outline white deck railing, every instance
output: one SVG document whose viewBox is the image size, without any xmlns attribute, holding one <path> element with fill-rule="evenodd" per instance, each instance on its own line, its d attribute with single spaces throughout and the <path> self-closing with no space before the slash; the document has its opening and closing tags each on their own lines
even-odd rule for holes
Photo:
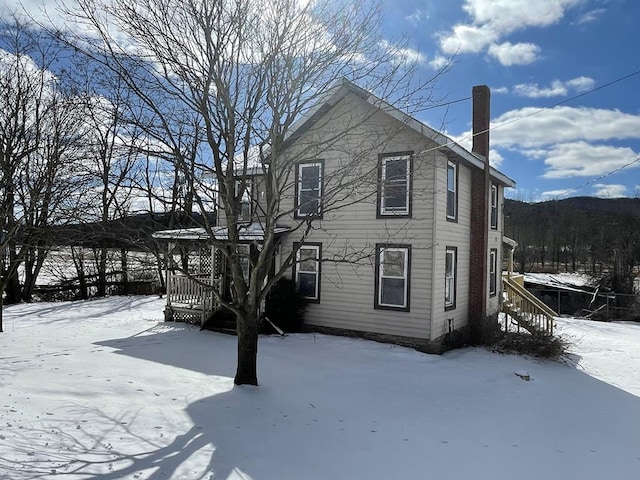
<svg viewBox="0 0 640 480">
<path fill-rule="evenodd" d="M 209 275 L 201 275 L 169 274 L 167 281 L 167 304 L 166 311 L 172 315 L 174 312 L 185 313 L 200 317 L 201 325 L 214 310 L 217 305 L 213 291 L 219 289 L 219 279 L 214 279 Z"/>
</svg>

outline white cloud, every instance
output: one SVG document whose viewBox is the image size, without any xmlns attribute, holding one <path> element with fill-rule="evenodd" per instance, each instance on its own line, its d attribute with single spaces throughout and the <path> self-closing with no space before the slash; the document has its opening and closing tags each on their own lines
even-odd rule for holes
<svg viewBox="0 0 640 480">
<path fill-rule="evenodd" d="M 531 43 L 521 43 L 513 44 L 509 42 L 506 42 L 501 44 L 494 44 L 490 46 L 488 51 L 489 55 L 495 58 L 504 66 L 519 65 L 527 65 L 533 63 L 537 58 L 541 48 L 536 45 Z"/>
<path fill-rule="evenodd" d="M 595 81 L 589 77 L 581 76 L 570 80 L 566 82 L 567 86 L 574 89 L 578 92 L 582 92 L 590 90 L 594 87 Z"/>
<path fill-rule="evenodd" d="M 505 113 L 491 122 L 491 147 L 497 151 L 500 159 L 509 157 L 506 151 L 516 152 L 532 160 L 544 162 L 546 168 L 542 178 L 555 179 L 578 177 L 597 177 L 624 168 L 640 168 L 640 161 L 629 165 L 640 157 L 640 153 L 629 147 L 612 145 L 611 141 L 626 140 L 640 140 L 640 116 L 613 110 L 562 106 L 544 110 L 529 107 Z M 466 132 L 456 138 L 464 147 L 470 148 L 470 132 Z"/>
<path fill-rule="evenodd" d="M 391 44 L 390 42 L 384 40 L 380 42 L 380 46 L 389 53 L 396 64 L 413 63 L 422 64 L 426 63 L 427 57 L 419 51 L 408 47 L 403 47 Z"/>
<path fill-rule="evenodd" d="M 461 53 L 479 53 L 488 47 L 493 51 L 489 53 L 505 65 L 519 65 L 531 63 L 537 58 L 539 51 L 538 47 L 529 43 L 511 45 L 508 41 L 498 45 L 501 39 L 512 32 L 531 27 L 547 27 L 556 23 L 563 18 L 567 10 L 583 0 L 465 0 L 463 9 L 469 16 L 468 22 L 455 25 L 451 31 L 439 34 L 440 49 L 446 54 Z"/>
<path fill-rule="evenodd" d="M 514 93 L 530 98 L 548 98 L 556 96 L 566 96 L 571 89 L 579 93 L 592 89 L 595 83 L 592 78 L 581 76 L 564 82 L 559 80 L 553 80 L 550 86 L 541 87 L 536 83 L 522 84 L 518 84 L 513 87 Z"/>
<path fill-rule="evenodd" d="M 595 184 L 593 186 L 595 190 L 593 194 L 594 196 L 602 198 L 618 198 L 627 196 L 628 190 L 626 186 L 618 184 Z"/>
<path fill-rule="evenodd" d="M 522 84 L 518 84 L 513 87 L 513 91 L 518 95 L 530 98 L 547 98 L 555 96 L 564 96 L 567 94 L 568 90 L 565 84 L 558 80 L 554 80 L 549 87 L 539 87 L 538 83 Z"/>
<path fill-rule="evenodd" d="M 509 89 L 508 88 L 503 86 L 504 87 L 493 87 L 491 88 L 491 92 L 497 94 L 505 94 L 509 93 Z"/>
<path fill-rule="evenodd" d="M 453 29 L 453 33 L 440 36 L 440 48 L 445 54 L 468 53 L 478 53 L 482 51 L 489 45 L 493 43 L 497 38 L 497 34 L 489 28 L 483 27 L 478 27 L 471 25 L 456 25 Z"/>
<path fill-rule="evenodd" d="M 420 9 L 415 9 L 414 12 L 409 15 L 405 16 L 405 20 L 406 20 L 413 25 L 416 26 L 424 20 L 429 19 L 428 15 L 424 10 Z"/>
<path fill-rule="evenodd" d="M 537 27 L 549 26 L 557 22 L 563 17 L 566 10 L 572 6 L 577 4 L 582 0 L 466 0 L 463 8 L 470 16 L 475 24 L 487 24 L 500 33 L 509 33 L 518 29 L 532 26 Z"/>
<path fill-rule="evenodd" d="M 451 62 L 451 58 L 439 55 L 435 57 L 428 64 L 435 70 L 439 70 L 445 67 Z"/>
<path fill-rule="evenodd" d="M 598 20 L 600 16 L 606 12 L 606 9 L 601 8 L 599 9 L 594 9 L 586 12 L 579 17 L 574 23 L 577 25 L 581 25 L 594 22 Z"/>
<path fill-rule="evenodd" d="M 57 0 L 4 0 L 0 7 L 0 13 L 6 13 L 11 14 L 16 13 L 21 16 L 27 14 L 38 21 L 47 23 L 51 21 L 57 26 L 64 26 L 64 19 L 59 10 L 60 2 Z M 69 0 L 64 4 L 75 8 L 77 4 L 74 0 Z"/>
<path fill-rule="evenodd" d="M 551 190 L 542 192 L 540 195 L 543 199 L 558 198 L 565 197 L 570 193 L 573 191 L 570 189 L 562 189 L 560 190 Z"/>
<path fill-rule="evenodd" d="M 591 142 L 618 139 L 640 139 L 640 115 L 635 115 L 615 110 L 580 107 L 560 106 L 544 110 L 532 107 L 528 107 L 507 112 L 492 120 L 492 141 L 495 147 L 503 147 L 526 148 L 531 149 L 566 142 L 582 140 Z"/>
<path fill-rule="evenodd" d="M 547 168 L 542 178 L 555 179 L 577 177 L 599 176 L 621 168 L 633 161 L 640 154 L 627 147 L 619 147 L 608 145 L 595 145 L 584 142 L 570 142 L 553 146 L 547 149 L 544 155 L 544 162 Z M 536 151 L 535 158 L 540 158 L 540 151 Z M 526 151 L 522 152 L 527 155 Z"/>
</svg>

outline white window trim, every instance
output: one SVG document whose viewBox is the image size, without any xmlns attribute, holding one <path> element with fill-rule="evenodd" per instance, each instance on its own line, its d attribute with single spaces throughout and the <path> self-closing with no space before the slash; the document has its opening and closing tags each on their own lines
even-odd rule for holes
<svg viewBox="0 0 640 480">
<path fill-rule="evenodd" d="M 378 306 L 385 307 L 406 309 L 408 306 L 408 296 L 409 248 L 407 247 L 380 247 L 378 255 L 378 282 L 377 302 Z M 403 305 L 393 304 L 387 304 L 382 302 L 383 294 L 383 278 L 403 279 L 404 283 L 403 301 Z M 384 263 L 383 261 L 385 252 L 390 252 L 392 251 L 402 252 L 403 256 L 403 276 L 384 276 Z"/>
<path fill-rule="evenodd" d="M 447 247 L 445 251 L 445 295 L 444 300 L 445 304 L 445 308 L 452 308 L 456 306 L 457 268 L 457 249 L 453 247 Z M 451 276 L 448 276 L 448 273 L 446 269 L 446 259 L 450 254 L 452 258 L 451 264 L 452 266 Z M 449 292 L 449 298 L 447 298 L 447 292 Z"/>
<path fill-rule="evenodd" d="M 296 199 L 296 217 L 314 217 L 320 215 L 322 211 L 323 180 L 323 166 L 322 162 L 309 162 L 307 163 L 299 163 L 297 166 L 298 169 L 297 174 L 298 177 Z M 302 173 L 302 168 L 316 167 L 317 165 L 319 173 L 318 180 L 318 207 L 316 212 L 308 213 L 302 213 L 301 208 L 302 203 L 301 199 L 303 191 L 312 191 L 312 189 L 303 189 L 302 186 L 303 182 Z"/>
<path fill-rule="evenodd" d="M 395 215 L 410 215 L 410 186 L 411 168 L 410 155 L 396 155 L 394 156 L 390 156 L 382 157 L 381 162 L 381 174 L 380 197 L 380 204 L 379 211 L 380 215 L 390 216 Z M 405 206 L 403 209 L 393 208 L 394 207 L 388 209 L 384 204 L 385 200 L 385 192 L 386 170 L 385 166 L 388 161 L 405 160 L 406 162 L 405 189 Z"/>
<path fill-rule="evenodd" d="M 446 187 L 446 215 L 447 219 L 453 220 L 457 219 L 457 207 L 458 199 L 457 195 L 458 177 L 458 166 L 453 162 L 449 161 L 447 162 Z M 449 214 L 449 192 L 453 192 L 453 214 Z M 450 169 L 453 170 L 453 189 L 449 189 L 449 173 Z"/>
<path fill-rule="evenodd" d="M 301 244 L 296 253 L 296 276 L 295 281 L 297 287 L 299 284 L 299 274 L 311 274 L 315 275 L 315 281 L 314 296 L 302 296 L 305 298 L 312 300 L 319 300 L 320 269 L 320 245 Z M 315 271 L 302 270 L 301 255 L 302 250 L 315 250 Z"/>
</svg>

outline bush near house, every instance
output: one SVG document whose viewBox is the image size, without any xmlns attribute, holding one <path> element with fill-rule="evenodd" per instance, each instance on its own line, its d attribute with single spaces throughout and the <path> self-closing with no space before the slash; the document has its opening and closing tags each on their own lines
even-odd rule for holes
<svg viewBox="0 0 640 480">
<path fill-rule="evenodd" d="M 279 327 L 286 332 L 299 332 L 304 319 L 304 314 L 306 302 L 297 292 L 295 282 L 287 278 L 282 278 L 275 283 L 266 298 L 265 312 L 265 316 Z"/>
</svg>

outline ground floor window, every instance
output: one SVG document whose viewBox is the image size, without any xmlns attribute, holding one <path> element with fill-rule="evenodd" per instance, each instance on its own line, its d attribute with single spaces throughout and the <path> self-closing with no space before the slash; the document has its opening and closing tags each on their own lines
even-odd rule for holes
<svg viewBox="0 0 640 480">
<path fill-rule="evenodd" d="M 490 249 L 489 276 L 489 292 L 491 296 L 495 296 L 497 292 L 497 249 Z"/>
<path fill-rule="evenodd" d="M 305 244 L 300 245 L 296 253 L 296 260 L 294 266 L 294 276 L 297 288 L 300 295 L 308 300 L 316 301 L 320 301 L 320 270 L 321 244 Z"/>
<path fill-rule="evenodd" d="M 454 309 L 456 304 L 457 263 L 457 247 L 446 247 L 445 268 L 445 310 Z"/>
<path fill-rule="evenodd" d="M 410 257 L 411 247 L 407 245 L 377 245 L 376 266 L 376 287 L 375 308 L 381 308 L 409 310 L 409 290 L 410 268 Z"/>
</svg>

